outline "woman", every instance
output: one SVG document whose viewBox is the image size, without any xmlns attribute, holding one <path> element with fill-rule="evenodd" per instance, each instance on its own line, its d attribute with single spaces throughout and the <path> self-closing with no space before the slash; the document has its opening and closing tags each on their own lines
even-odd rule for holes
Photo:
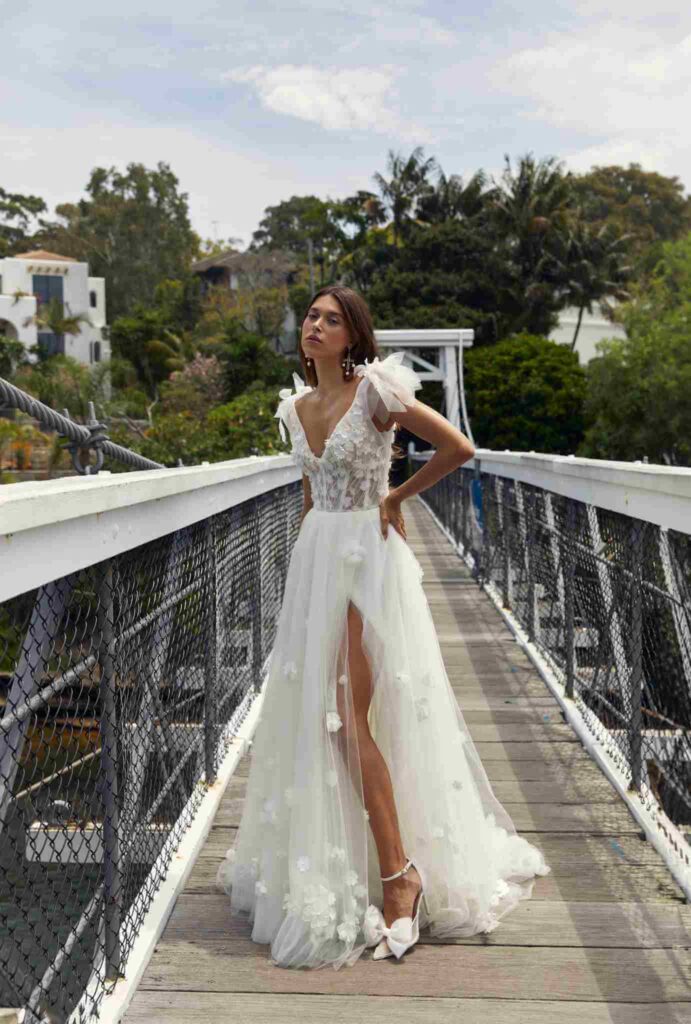
<svg viewBox="0 0 691 1024">
<path fill-rule="evenodd" d="M 377 356 L 371 316 L 363 299 L 349 288 L 330 286 L 314 295 L 302 325 L 300 354 L 308 385 L 294 373 L 295 392 L 282 389 L 276 414 L 283 439 L 288 428 L 295 460 L 303 471 L 304 505 L 300 528 L 290 560 L 262 711 L 255 735 L 243 814 L 235 844 L 218 869 L 218 883 L 230 896 L 230 914 L 248 916 L 253 941 L 270 944 L 273 963 L 286 967 L 352 966 L 368 946 L 376 958 L 401 957 L 417 940 L 424 924 L 439 938 L 456 938 L 494 929 L 501 916 L 532 894 L 534 875 L 551 871 L 539 850 L 517 835 L 509 816 L 494 795 L 450 685 L 421 579 L 422 569 L 407 543 L 401 502 L 428 487 L 473 456 L 470 441 L 437 412 L 414 398 L 421 380 L 396 351 L 383 360 Z M 396 422 L 430 442 L 436 453 L 411 478 L 389 491 L 388 478 Z"/>
</svg>

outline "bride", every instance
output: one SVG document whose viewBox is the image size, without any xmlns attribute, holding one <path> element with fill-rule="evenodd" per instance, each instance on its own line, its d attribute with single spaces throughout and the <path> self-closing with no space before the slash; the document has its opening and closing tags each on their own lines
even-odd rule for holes
<svg viewBox="0 0 691 1024">
<path fill-rule="evenodd" d="M 356 291 L 331 285 L 314 295 L 302 324 L 300 356 L 308 384 L 294 373 L 295 390 L 282 389 L 276 414 L 282 439 L 289 433 L 294 459 L 302 471 L 304 503 L 300 527 L 291 555 L 261 713 L 254 736 L 245 803 L 235 842 L 218 868 L 217 883 L 230 896 L 230 914 L 248 920 L 254 942 L 270 944 L 272 962 L 283 967 L 353 966 L 366 948 L 374 947 L 373 958 L 400 957 L 418 940 L 420 927 L 445 940 L 495 929 L 501 917 L 533 893 L 534 877 L 551 871 L 540 851 L 519 835 L 491 787 L 449 682 L 422 582 L 422 569 L 407 542 L 402 503 L 473 457 L 471 442 L 441 415 L 414 397 L 422 382 L 398 351 L 379 359 L 369 309 Z M 388 481 L 395 424 L 401 424 L 436 448 L 433 458 L 402 484 L 390 491 Z"/>
</svg>

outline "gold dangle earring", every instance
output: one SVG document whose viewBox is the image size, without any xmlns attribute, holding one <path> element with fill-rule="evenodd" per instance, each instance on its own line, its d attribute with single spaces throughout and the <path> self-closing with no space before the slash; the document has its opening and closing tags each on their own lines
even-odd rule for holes
<svg viewBox="0 0 691 1024">
<path fill-rule="evenodd" d="M 352 369 L 354 362 L 351 357 L 351 350 L 349 346 L 346 355 L 346 359 L 342 361 L 342 365 L 345 369 L 344 379 L 349 380 L 352 376 Z"/>
</svg>

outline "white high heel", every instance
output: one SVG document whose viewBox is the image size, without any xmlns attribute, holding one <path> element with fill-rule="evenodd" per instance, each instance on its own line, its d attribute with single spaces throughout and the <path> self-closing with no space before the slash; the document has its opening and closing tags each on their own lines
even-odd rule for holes
<svg viewBox="0 0 691 1024">
<path fill-rule="evenodd" d="M 425 878 L 419 866 L 409 859 L 403 869 L 389 876 L 381 876 L 381 881 L 388 881 L 400 876 L 409 870 L 414 865 L 420 877 L 421 887 L 416 896 L 413 908 L 414 917 L 406 916 L 398 918 L 387 928 L 381 909 L 371 904 L 365 914 L 364 927 L 366 946 L 376 945 L 372 959 L 383 959 L 393 954 L 398 960 L 419 938 L 419 914 L 421 903 L 425 901 L 425 909 L 428 914 L 425 890 Z"/>
</svg>

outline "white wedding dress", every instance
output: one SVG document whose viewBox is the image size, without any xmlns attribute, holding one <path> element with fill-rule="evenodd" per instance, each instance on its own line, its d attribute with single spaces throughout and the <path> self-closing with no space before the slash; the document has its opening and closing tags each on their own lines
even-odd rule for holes
<svg viewBox="0 0 691 1024">
<path fill-rule="evenodd" d="M 551 871 L 539 850 L 517 834 L 510 817 L 494 795 L 448 679 L 431 613 L 421 582 L 422 568 L 404 538 L 390 524 L 387 539 L 382 536 L 378 503 L 387 493 L 394 428 L 380 433 L 371 416 L 382 422 L 413 403 L 421 381 L 399 352 L 355 367 L 360 380 L 352 405 L 333 430 L 320 458 L 310 450 L 294 401 L 311 389 L 294 373 L 295 392 L 283 388 L 276 413 L 282 438 L 289 429 L 295 461 L 310 478 L 313 505 L 303 520 L 292 551 L 260 719 L 254 735 L 243 814 L 234 845 L 218 868 L 217 885 L 230 895 L 230 914 L 247 918 L 253 941 L 271 945 L 271 961 L 286 968 L 353 965 L 365 949 L 366 912 L 384 904 L 378 857 L 364 802 L 348 668 L 346 617 L 349 600 L 361 612 L 364 644 L 374 683 L 368 726 L 390 770 L 404 851 L 425 871 L 428 915 L 420 908 L 420 925 L 442 940 L 493 930 L 502 916 L 533 893 L 534 877 Z"/>
</svg>

